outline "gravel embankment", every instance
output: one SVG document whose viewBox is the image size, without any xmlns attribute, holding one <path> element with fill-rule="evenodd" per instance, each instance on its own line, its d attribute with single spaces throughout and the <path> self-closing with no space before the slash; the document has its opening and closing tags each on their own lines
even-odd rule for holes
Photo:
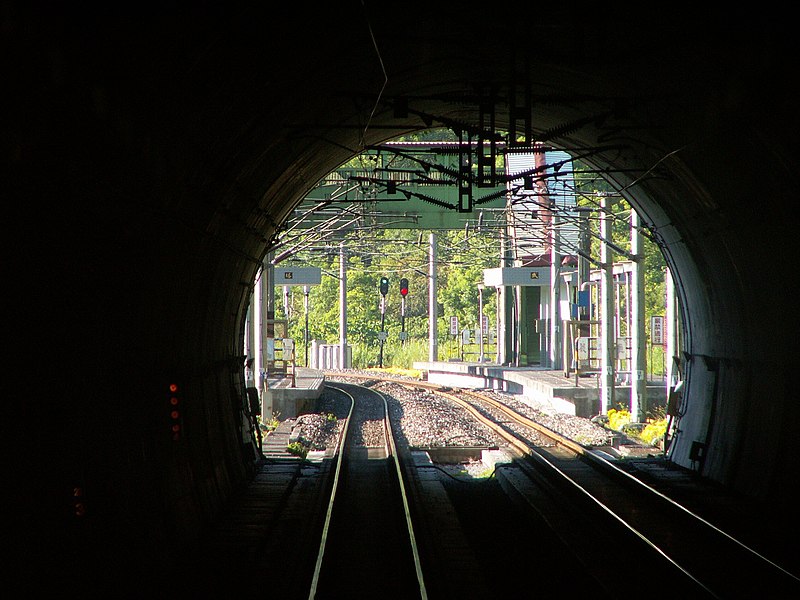
<svg viewBox="0 0 800 600">
<path fill-rule="evenodd" d="M 393 422 L 399 422 L 402 435 L 400 441 L 414 447 L 473 446 L 499 445 L 503 442 L 491 430 L 476 422 L 472 416 L 464 410 L 425 390 L 415 390 L 393 383 L 382 383 L 373 387 L 386 395 Z M 523 402 L 515 395 L 498 392 L 487 392 L 494 399 L 501 401 L 540 424 L 579 443 L 590 446 L 604 446 L 610 443 L 611 435 L 608 430 L 586 418 L 563 414 L 550 415 L 536 410 Z M 321 450 L 335 443 L 347 415 L 348 404 L 336 395 L 325 391 L 318 403 L 318 412 L 299 416 L 296 426 L 301 428 L 301 441 L 310 449 Z M 365 424 L 355 433 L 357 443 L 368 446 L 377 444 L 380 437 L 380 411 L 377 405 L 373 407 L 364 407 L 366 414 L 354 415 L 353 422 Z M 341 380 L 347 383 L 358 383 L 350 378 Z"/>
</svg>

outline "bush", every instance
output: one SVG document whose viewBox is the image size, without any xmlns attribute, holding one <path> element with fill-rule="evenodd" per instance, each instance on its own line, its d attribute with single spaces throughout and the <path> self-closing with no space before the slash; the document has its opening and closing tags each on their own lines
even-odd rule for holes
<svg viewBox="0 0 800 600">
<path fill-rule="evenodd" d="M 648 419 L 645 425 L 633 426 L 631 423 L 631 416 L 628 410 L 620 409 L 609 409 L 607 426 L 614 430 L 620 431 L 645 443 L 653 445 L 663 438 L 667 425 L 667 419 L 662 417 L 654 419 Z"/>
<path fill-rule="evenodd" d="M 614 430 L 621 431 L 623 430 L 624 426 L 631 422 L 631 416 L 629 411 L 626 410 L 608 409 L 608 427 Z"/>
<path fill-rule="evenodd" d="M 279 416 L 277 412 L 273 414 L 272 418 L 266 421 L 261 421 L 261 417 L 259 417 L 260 422 L 260 428 L 264 431 L 270 432 L 276 429 L 280 425 Z"/>
<path fill-rule="evenodd" d="M 306 458 L 308 450 L 304 445 L 298 442 L 293 442 L 288 444 L 287 451 L 292 454 L 300 457 L 304 459 Z"/>
<path fill-rule="evenodd" d="M 652 445 L 659 441 L 663 438 L 666 431 L 667 421 L 664 417 L 657 420 L 649 420 L 644 428 L 638 436 L 645 442 Z"/>
</svg>

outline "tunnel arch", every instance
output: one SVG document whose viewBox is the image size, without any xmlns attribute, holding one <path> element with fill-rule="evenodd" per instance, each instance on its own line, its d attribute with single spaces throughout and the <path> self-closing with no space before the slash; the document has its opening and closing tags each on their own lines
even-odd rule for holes
<svg viewBox="0 0 800 600">
<path fill-rule="evenodd" d="M 796 463 L 789 451 L 796 322 L 794 304 L 781 286 L 797 248 L 783 248 L 777 261 L 775 240 L 791 240 L 792 183 L 797 164 L 797 118 L 785 91 L 787 69 L 796 53 L 780 22 L 698 12 L 690 24 L 681 17 L 585 11 L 580 19 L 565 9 L 515 9 L 440 14 L 428 6 L 383 7 L 370 3 L 317 8 L 312 16 L 293 6 L 279 19 L 270 8 L 231 6 L 152 12 L 145 5 L 115 14 L 70 8 L 42 15 L 15 6 L 5 23 L 15 63 L 8 66 L 14 103 L 9 132 L 10 193 L 20 211 L 13 256 L 20 257 L 20 308 L 56 366 L 34 378 L 40 383 L 20 418 L 44 424 L 19 443 L 21 476 L 33 493 L 24 510 L 43 539 L 57 538 L 52 551 L 69 549 L 73 539 L 63 520 L 71 488 L 85 485 L 97 516 L 96 527 L 79 535 L 87 553 L 108 536 L 129 533 L 131 557 L 159 563 L 189 545 L 253 470 L 237 434 L 236 414 L 243 378 L 238 356 L 249 289 L 277 227 L 317 180 L 362 148 L 423 127 L 428 116 L 469 122 L 476 119 L 475 90 L 491 84 L 508 94 L 510 84 L 533 93 L 533 131 L 565 146 L 608 143 L 619 147 L 597 156 L 597 164 L 660 174 L 638 183 L 629 200 L 657 232 L 679 283 L 690 339 L 685 351 L 692 378 L 682 440 L 708 443 L 703 475 L 789 510 L 788 475 Z M 186 421 L 191 441 L 179 451 L 162 438 L 161 385 L 180 376 L 195 404 Z M 396 118 L 393 102 L 404 97 L 414 112 Z M 42 462 L 54 468 L 46 482 L 36 472 Z M 687 464 L 688 445 L 675 458 Z"/>
</svg>

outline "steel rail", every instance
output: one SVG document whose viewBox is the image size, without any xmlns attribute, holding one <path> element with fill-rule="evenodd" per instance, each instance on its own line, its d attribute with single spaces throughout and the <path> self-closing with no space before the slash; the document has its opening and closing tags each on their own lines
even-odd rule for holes
<svg viewBox="0 0 800 600">
<path fill-rule="evenodd" d="M 661 502 L 671 510 L 675 510 L 724 539 L 791 582 L 800 582 L 800 578 L 684 506 L 618 467 L 590 449 L 522 415 L 500 402 L 468 390 L 459 390 L 460 396 L 466 396 L 492 407 L 519 424 L 537 431 L 619 482 L 636 487 L 640 491 Z M 447 398 L 470 413 L 477 419 L 494 430 L 518 452 L 548 472 L 551 478 L 559 479 L 617 523 L 664 559 L 707 594 L 717 596 L 714 592 L 671 557 L 654 542 L 613 510 L 535 449 L 534 445 L 525 441 L 521 435 L 507 431 L 501 424 L 482 414 L 472 403 L 451 393 L 452 388 L 439 385 L 393 378 L 352 375 L 360 378 L 391 382 L 409 388 L 422 388 Z"/>
<path fill-rule="evenodd" d="M 436 392 L 476 415 L 478 419 L 516 447 L 521 444 L 528 449 L 523 453 L 533 460 L 553 477 L 558 478 L 560 482 L 569 487 L 591 503 L 625 531 L 636 538 L 682 575 L 686 577 L 703 591 L 713 597 L 718 597 L 698 579 L 669 556 L 656 544 L 619 516 L 613 510 L 534 448 L 531 444 L 519 439 L 517 435 L 507 431 L 501 424 L 479 412 L 472 404 L 446 392 Z M 510 409 L 501 409 L 504 414 L 514 419 L 519 423 L 528 426 L 546 435 L 561 445 L 581 456 L 586 454 L 584 448 L 572 441 Z M 521 467 L 530 477 L 534 473 L 522 462 Z M 485 400 L 494 406 L 501 404 L 489 399 Z M 476 394 L 466 393 L 484 402 L 485 398 L 477 398 Z"/>
<path fill-rule="evenodd" d="M 335 497 L 338 486 L 341 470 L 342 461 L 341 459 L 346 441 L 355 405 L 355 400 L 353 396 L 344 390 L 334 386 L 330 386 L 350 398 L 350 408 L 345 426 L 338 441 L 336 456 L 336 466 L 333 484 L 329 500 L 319 548 L 311 585 L 308 598 L 312 600 L 315 598 L 324 556 L 332 515 Z"/>
<path fill-rule="evenodd" d="M 422 569 L 420 554 L 412 521 L 410 507 L 398 451 L 390 418 L 388 403 L 385 395 L 377 391 L 354 384 L 348 384 L 377 396 L 382 401 L 384 414 L 382 421 L 384 455 L 392 461 L 399 488 L 414 567 L 421 600 L 427 600 L 428 596 Z M 328 540 L 336 497 L 339 487 L 342 462 L 345 455 L 351 423 L 355 409 L 356 401 L 354 395 L 342 388 L 326 382 L 326 386 L 343 394 L 350 399 L 350 407 L 346 424 L 341 433 L 336 448 L 336 468 L 322 532 L 320 544 L 308 598 L 313 600 L 317 594 Z"/>
<path fill-rule="evenodd" d="M 800 578 L 779 565 L 681 504 L 675 501 L 651 486 L 618 467 L 602 456 L 542 425 L 520 414 L 502 403 L 490 398 L 465 390 L 463 394 L 475 398 L 476 402 L 485 402 L 521 424 L 534 429 L 551 438 L 558 444 L 567 448 L 602 470 L 626 484 L 631 484 L 658 498 L 672 509 L 678 510 L 724 537 L 754 557 L 762 561 L 794 580 L 800 582 Z M 454 401 L 459 401 L 454 396 L 450 395 Z"/>
<path fill-rule="evenodd" d="M 406 522 L 408 530 L 415 569 L 422 599 L 427 600 L 427 592 L 422 571 L 420 555 L 413 526 L 408 498 L 396 443 L 391 425 L 388 403 L 385 395 L 377 391 L 366 388 L 362 388 L 380 396 L 383 401 L 386 416 L 384 424 L 386 439 L 389 446 L 389 456 L 393 457 L 393 461 L 400 486 L 400 491 L 403 503 Z"/>
</svg>

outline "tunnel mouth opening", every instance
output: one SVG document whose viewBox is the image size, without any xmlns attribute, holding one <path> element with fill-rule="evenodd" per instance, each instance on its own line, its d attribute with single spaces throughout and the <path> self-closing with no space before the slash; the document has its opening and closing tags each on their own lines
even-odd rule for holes
<svg viewBox="0 0 800 600">
<path fill-rule="evenodd" d="M 382 205 L 386 206 L 386 195 L 381 199 L 376 198 L 379 193 L 388 189 L 392 195 L 405 194 L 405 200 L 419 195 L 402 190 L 403 180 L 392 181 L 392 175 L 387 175 L 391 169 L 384 166 L 376 166 L 381 157 L 381 149 L 396 144 L 402 145 L 402 141 L 409 136 L 401 136 L 384 141 L 384 146 L 376 144 L 374 153 L 364 152 L 356 154 L 319 180 L 294 206 L 293 211 L 287 215 L 280 228 L 282 232 L 296 232 L 304 219 L 313 219 L 317 217 L 324 226 L 330 228 L 334 212 L 344 216 L 341 221 L 349 220 L 348 225 L 353 224 L 349 229 L 369 229 L 368 222 L 373 221 L 372 230 L 385 232 L 401 228 L 397 223 L 391 223 L 384 228 L 379 224 L 380 219 L 395 219 L 413 226 L 412 231 L 427 231 L 424 226 L 419 224 L 420 217 L 407 210 L 402 214 L 388 210 L 382 211 Z M 636 212 L 641 220 L 640 231 L 646 232 L 648 242 L 654 246 L 659 256 L 658 261 L 660 268 L 665 269 L 667 264 L 662 240 L 648 231 L 649 224 L 642 215 L 641 203 L 618 190 L 627 188 L 625 180 L 615 180 L 610 175 L 615 169 L 613 162 L 605 162 L 601 160 L 592 160 L 581 163 L 582 169 L 593 172 L 592 176 L 596 182 L 602 182 L 601 189 L 595 190 L 592 198 L 596 211 L 597 200 L 602 196 L 614 196 L 618 206 L 624 205 L 628 207 L 628 216 L 616 215 L 617 224 L 630 220 L 629 213 Z M 304 257 L 299 258 L 292 255 L 296 247 L 301 246 L 300 235 L 292 238 L 289 234 L 282 238 L 283 233 L 279 232 L 274 245 L 265 255 L 265 263 L 300 266 L 312 262 Z M 445 208 L 446 202 L 431 202 L 428 197 L 428 204 L 433 206 L 445 219 L 449 217 L 461 219 L 458 224 L 464 222 L 466 235 L 480 231 L 482 218 L 485 226 L 485 216 L 490 209 L 481 205 L 474 205 L 467 215 L 472 217 L 472 223 L 465 219 L 465 211 L 457 211 L 452 203 Z M 445 144 L 438 150 L 443 153 L 457 153 L 459 144 L 463 144 L 464 140 L 460 140 L 457 132 L 447 128 L 421 130 L 421 141 L 414 141 L 422 146 L 428 141 L 439 139 Z M 339 247 L 354 239 L 358 245 L 359 237 L 347 238 L 353 231 L 346 231 L 341 235 L 333 226 L 334 234 L 326 239 L 321 235 L 316 242 L 325 245 L 324 251 L 333 259 L 328 263 L 329 271 L 324 274 L 335 276 L 335 258 Z M 303 308 L 297 305 L 298 287 L 291 288 L 291 299 L 287 295 L 287 287 L 284 287 L 284 298 L 279 302 L 277 292 L 274 301 L 274 314 L 278 315 L 283 310 L 281 317 L 289 321 L 287 309 L 295 319 L 301 319 Z M 448 169 L 416 160 L 416 173 L 421 173 L 424 168 L 426 175 L 434 172 L 448 174 Z M 303 335 L 305 347 L 296 344 L 295 348 L 300 354 L 304 354 L 299 363 L 309 365 L 308 328 Z M 349 165 L 352 171 L 357 171 L 353 166 L 357 161 L 362 172 L 356 175 L 350 174 L 352 187 L 347 191 L 348 176 L 339 174 Z M 329 192 L 319 193 L 319 187 L 329 185 L 331 180 L 335 180 L 340 187 L 335 192 L 344 195 L 337 197 Z M 660 373 L 665 379 L 669 379 L 666 354 L 662 349 L 658 349 L 662 354 L 659 367 Z M 682 327 L 682 305 L 677 307 L 675 318 L 676 329 Z M 565 153 L 573 160 L 574 151 L 561 150 L 555 145 L 546 145 L 552 151 Z M 663 412 L 670 391 L 664 390 L 664 400 L 657 403 L 657 408 Z M 373 259 L 366 256 L 370 251 L 355 250 L 353 254 L 360 255 L 364 263 Z M 496 155 L 502 161 L 498 166 L 498 172 L 503 170 L 502 160 L 514 153 L 511 149 L 508 154 Z M 629 371 L 617 384 L 627 383 L 633 376 Z M 313 300 L 316 289 L 306 288 L 305 295 Z M 648 319 L 644 329 L 650 331 L 654 326 L 652 320 Z M 305 223 L 306 231 L 313 231 L 315 225 Z M 418 273 L 427 268 L 421 263 L 415 268 Z M 663 328 L 664 315 L 662 310 L 658 327 Z M 592 377 L 593 373 L 581 373 L 581 377 Z M 590 195 L 585 192 L 577 192 L 579 196 L 586 197 Z M 506 212 L 509 208 L 497 208 L 498 212 Z M 542 264 L 546 264 L 548 257 L 541 257 Z M 594 245 L 600 236 L 595 232 Z M 630 244 L 630 239 L 623 240 L 622 244 Z M 647 197 L 643 204 L 653 203 Z M 451 225 L 446 228 L 455 231 L 456 227 Z M 648 369 L 654 363 L 648 359 Z M 656 416 L 648 414 L 642 420 Z M 421 293 L 419 284 L 414 291 Z M 625 285 L 624 282 L 615 282 L 615 285 Z M 619 238 L 620 232 L 611 232 Z M 336 340 L 327 340 L 331 344 L 335 344 Z M 398 150 L 393 159 L 402 153 Z M 673 354 L 680 356 L 680 349 Z M 524 152 L 525 148 L 521 147 L 518 152 Z M 374 256 L 376 252 L 374 247 L 371 252 Z M 630 298 L 624 304 L 630 305 Z M 365 365 L 370 368 L 379 365 Z M 503 261 L 502 256 L 498 256 L 498 260 Z M 615 245 L 616 249 L 626 250 Z M 573 261 L 570 266 L 575 264 L 573 252 Z M 450 181 L 449 185 L 454 185 L 454 181 Z M 282 282 L 275 282 L 279 287 Z M 525 262 L 517 259 L 517 263 Z M 426 138 L 426 133 L 432 136 Z M 629 310 L 627 306 L 622 310 Z M 511 194 L 507 191 L 506 196 Z"/>
</svg>

